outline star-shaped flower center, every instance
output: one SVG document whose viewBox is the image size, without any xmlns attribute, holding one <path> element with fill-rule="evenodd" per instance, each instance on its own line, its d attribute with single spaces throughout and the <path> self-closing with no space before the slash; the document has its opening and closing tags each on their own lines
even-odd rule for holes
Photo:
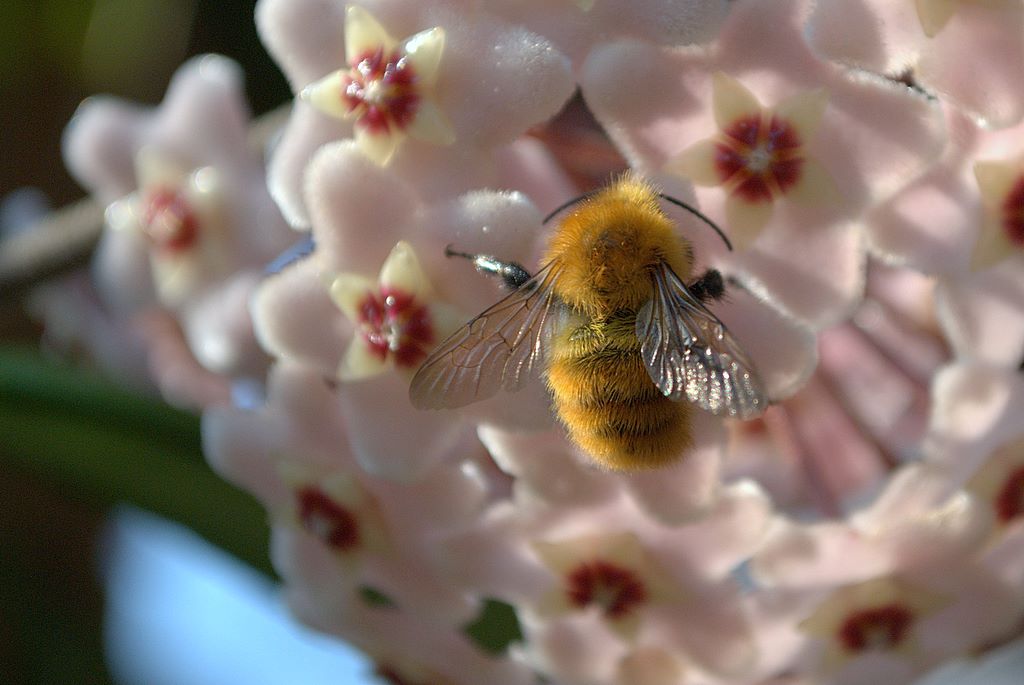
<svg viewBox="0 0 1024 685">
<path fill-rule="evenodd" d="M 358 308 L 360 332 L 372 352 L 382 361 L 392 358 L 399 367 L 416 368 L 436 341 L 428 308 L 411 294 L 396 289 L 382 288 L 378 291 L 367 293 Z"/>
<path fill-rule="evenodd" d="M 385 52 L 383 46 L 378 46 L 375 50 L 362 56 L 343 78 L 342 97 L 350 117 L 355 118 L 357 126 L 362 126 L 376 133 L 384 133 L 396 128 L 403 129 L 409 125 L 416 111 L 420 98 L 416 85 L 417 78 L 413 64 L 398 51 Z"/>
<path fill-rule="evenodd" d="M 348 552 L 357 548 L 361 540 L 359 522 L 354 513 L 331 498 L 318 487 L 307 485 L 299 489 L 295 494 L 298 517 L 303 527 L 333 550 L 341 552 Z"/>
<path fill-rule="evenodd" d="M 913 638 L 916 625 L 935 612 L 947 606 L 950 600 L 925 588 L 893 576 L 885 576 L 837 589 L 800 625 L 801 630 L 828 643 L 824 666 L 830 671 L 865 652 L 895 651 L 912 654 L 916 649 Z"/>
<path fill-rule="evenodd" d="M 713 79 L 713 110 L 718 132 L 711 137 L 697 142 L 668 162 L 667 169 L 688 178 L 696 185 L 722 188 L 728 196 L 725 203 L 726 224 L 737 247 L 744 247 L 754 240 L 771 216 L 775 202 L 782 199 L 805 205 L 839 204 L 840 197 L 828 172 L 808 153 L 808 145 L 819 125 L 827 104 L 827 93 L 821 89 L 796 93 L 773 107 L 763 107 L 752 92 L 738 81 L 723 73 L 716 73 Z"/>
<path fill-rule="evenodd" d="M 599 607 L 608 619 L 620 619 L 643 605 L 647 599 L 647 591 L 644 581 L 632 570 L 601 559 L 596 559 L 578 565 L 569 572 L 565 579 L 565 590 L 571 605 L 581 609 L 590 606 Z"/>
<path fill-rule="evenodd" d="M 907 636 L 915 618 L 914 613 L 910 608 L 899 603 L 893 603 L 882 606 L 860 610 L 850 614 L 840 626 L 837 635 L 837 640 L 847 652 L 881 651 L 894 648 L 901 644 Z"/>
<path fill-rule="evenodd" d="M 776 116 L 764 117 L 746 117 L 736 121 L 723 131 L 716 144 L 715 164 L 723 186 L 730 192 L 737 193 L 750 202 L 769 201 L 786 193 L 799 179 L 804 159 L 802 140 L 790 124 Z"/>
<path fill-rule="evenodd" d="M 390 366 L 405 371 L 415 371 L 435 344 L 453 330 L 462 319 L 458 312 L 433 298 L 432 289 L 410 244 L 401 240 L 394 247 L 382 266 L 376 282 L 360 274 L 344 273 L 334 275 L 329 284 L 331 297 L 349 320 L 355 325 L 353 340 L 339 366 L 338 377 L 347 381 L 363 379 L 383 372 Z"/>
<path fill-rule="evenodd" d="M 195 246 L 199 235 L 199 219 L 189 203 L 179 190 L 168 187 L 159 187 L 148 190 L 141 203 L 142 229 L 156 249 L 170 253 L 180 253 L 188 250 Z"/>
</svg>

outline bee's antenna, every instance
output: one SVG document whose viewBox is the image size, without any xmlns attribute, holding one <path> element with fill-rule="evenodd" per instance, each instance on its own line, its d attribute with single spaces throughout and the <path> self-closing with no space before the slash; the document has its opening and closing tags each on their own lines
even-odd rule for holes
<svg viewBox="0 0 1024 685">
<path fill-rule="evenodd" d="M 461 257 L 470 260 L 478 272 L 488 275 L 494 275 L 500 277 L 505 285 L 510 290 L 516 290 L 530 279 L 531 275 L 519 263 L 502 261 L 490 255 L 465 253 L 453 249 L 451 243 L 445 247 L 445 256 L 450 257 Z"/>
<path fill-rule="evenodd" d="M 571 206 L 589 198 L 598 193 L 600 190 L 590 191 L 564 203 L 553 210 L 543 219 L 542 224 L 546 224 L 555 216 Z"/>
<path fill-rule="evenodd" d="M 477 256 L 468 253 L 457 251 L 453 249 L 451 244 L 448 244 L 445 249 L 445 257 L 452 257 L 456 256 L 465 258 L 470 260 L 474 260 Z"/>
<path fill-rule="evenodd" d="M 701 220 L 714 230 L 721 238 L 726 245 L 729 251 L 733 251 L 733 246 L 722 230 L 709 218 L 697 209 L 686 203 L 663 193 L 659 193 L 659 197 L 669 202 L 686 210 Z"/>
</svg>

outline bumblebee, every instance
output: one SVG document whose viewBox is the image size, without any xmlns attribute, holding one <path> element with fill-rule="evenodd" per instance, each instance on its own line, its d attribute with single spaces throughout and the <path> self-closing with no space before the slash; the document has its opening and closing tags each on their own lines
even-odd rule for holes
<svg viewBox="0 0 1024 685">
<path fill-rule="evenodd" d="M 712 413 L 746 420 L 760 414 L 769 403 L 752 363 L 721 321 L 704 304 L 724 297 L 723 277 L 713 268 L 692 281 L 695 259 L 691 243 L 678 235 L 675 225 L 658 204 L 662 198 L 680 206 L 712 226 L 731 250 L 728 240 L 712 222 L 692 207 L 659 193 L 644 180 L 628 174 L 605 188 L 561 206 L 546 220 L 575 205 L 553 233 L 540 268 L 532 276 L 518 264 L 448 250 L 449 255 L 471 259 L 479 271 L 499 276 L 513 292 L 467 323 L 432 352 L 412 379 L 409 396 L 414 406 L 425 409 L 461 407 L 504 390 L 516 391 L 531 377 L 543 376 L 558 416 L 572 440 L 602 466 L 617 470 L 655 468 L 682 457 L 693 441 L 691 423 L 694 406 Z"/>
</svg>

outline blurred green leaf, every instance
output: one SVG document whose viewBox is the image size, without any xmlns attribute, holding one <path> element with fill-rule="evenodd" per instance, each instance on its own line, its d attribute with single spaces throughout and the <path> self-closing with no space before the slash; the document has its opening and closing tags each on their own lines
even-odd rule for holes
<svg viewBox="0 0 1024 685">
<path fill-rule="evenodd" d="M 9 466 L 44 480 L 73 498 L 101 506 L 129 502 L 185 524 L 212 542 L 266 573 L 272 573 L 268 558 L 268 532 L 264 510 L 254 499 L 220 479 L 206 464 L 200 451 L 199 418 L 171 408 L 156 401 L 132 395 L 107 382 L 82 371 L 44 361 L 38 355 L 0 347 L 0 435 L 4 436 L 0 456 Z"/>
</svg>

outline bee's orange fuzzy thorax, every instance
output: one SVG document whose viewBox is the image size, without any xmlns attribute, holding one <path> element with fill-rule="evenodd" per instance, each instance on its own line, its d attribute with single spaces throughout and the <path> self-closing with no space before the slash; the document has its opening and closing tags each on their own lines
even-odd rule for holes
<svg viewBox="0 0 1024 685">
<path fill-rule="evenodd" d="M 657 193 L 650 185 L 632 176 L 626 176 L 581 204 L 564 219 L 550 241 L 545 261 L 556 261 L 562 266 L 555 293 L 566 304 L 589 317 L 603 318 L 620 309 L 637 310 L 652 296 L 651 271 L 662 259 L 683 279 L 688 278 L 692 269 L 692 258 L 687 245 L 677 234 L 674 224 L 659 207 Z"/>
</svg>

